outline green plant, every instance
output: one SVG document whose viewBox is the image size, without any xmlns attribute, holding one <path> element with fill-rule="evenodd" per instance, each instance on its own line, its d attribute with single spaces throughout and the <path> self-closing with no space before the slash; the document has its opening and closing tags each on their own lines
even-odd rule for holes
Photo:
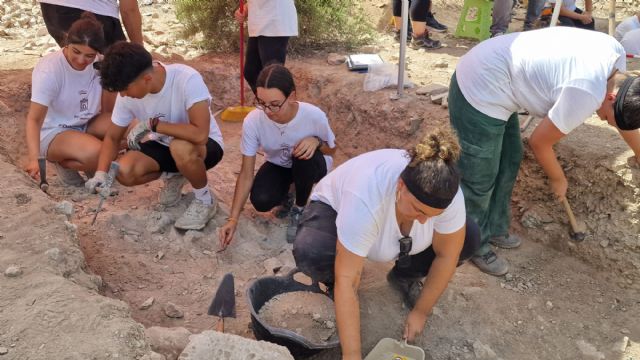
<svg viewBox="0 0 640 360">
<path fill-rule="evenodd" d="M 291 39 L 290 44 L 290 51 L 302 51 L 306 49 L 331 48 L 351 48 L 368 43 L 372 39 L 373 29 L 370 23 L 366 21 L 357 0 L 295 0 L 298 16 L 299 36 Z M 238 7 L 238 0 L 176 0 L 177 18 L 184 23 L 186 35 L 191 36 L 202 32 L 202 45 L 209 50 L 224 52 L 237 50 L 239 39 L 238 23 L 234 19 L 233 14 Z"/>
</svg>

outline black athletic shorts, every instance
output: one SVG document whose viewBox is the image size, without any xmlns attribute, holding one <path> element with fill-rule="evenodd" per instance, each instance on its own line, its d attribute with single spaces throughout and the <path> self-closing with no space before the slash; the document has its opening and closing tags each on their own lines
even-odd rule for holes
<svg viewBox="0 0 640 360">
<path fill-rule="evenodd" d="M 54 38 L 57 44 L 61 47 L 65 46 L 65 40 L 66 34 L 74 22 L 79 19 L 85 11 L 81 9 L 45 3 L 40 3 L 43 19 L 49 34 Z M 106 48 L 114 43 L 121 40 L 126 40 L 120 20 L 109 16 L 94 14 L 98 21 L 102 22 L 106 44 Z"/>
<path fill-rule="evenodd" d="M 170 172 L 175 173 L 179 171 L 168 146 L 155 141 L 148 141 L 140 144 L 141 152 L 156 161 L 159 165 L 161 172 Z M 212 168 L 219 163 L 223 156 L 223 149 L 217 142 L 209 138 L 206 147 L 205 166 L 207 170 Z"/>
</svg>

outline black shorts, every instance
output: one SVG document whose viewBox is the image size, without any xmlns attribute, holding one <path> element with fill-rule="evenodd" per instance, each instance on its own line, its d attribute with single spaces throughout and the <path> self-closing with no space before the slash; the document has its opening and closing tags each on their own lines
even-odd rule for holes
<svg viewBox="0 0 640 360">
<path fill-rule="evenodd" d="M 45 3 L 40 3 L 43 19 L 49 33 L 55 40 L 60 47 L 66 46 L 65 41 L 66 34 L 74 22 L 79 19 L 85 11 L 81 9 Z M 120 20 L 109 16 L 94 14 L 99 22 L 103 25 L 104 34 L 107 47 L 118 41 L 126 39 Z"/>
<path fill-rule="evenodd" d="M 140 151 L 157 162 L 162 172 L 168 172 L 175 173 L 179 171 L 168 146 L 155 141 L 148 141 L 140 144 L 141 149 Z M 205 166 L 207 170 L 212 168 L 219 163 L 223 156 L 223 149 L 217 142 L 209 138 L 206 147 Z"/>
</svg>

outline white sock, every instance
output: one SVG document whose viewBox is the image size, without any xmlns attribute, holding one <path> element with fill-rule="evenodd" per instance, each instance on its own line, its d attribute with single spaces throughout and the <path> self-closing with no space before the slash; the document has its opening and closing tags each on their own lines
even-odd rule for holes
<svg viewBox="0 0 640 360">
<path fill-rule="evenodd" d="M 194 194 L 196 199 L 200 200 L 202 202 L 206 205 L 211 205 L 212 203 L 212 199 L 208 185 L 200 189 L 193 189 Z"/>
<path fill-rule="evenodd" d="M 162 172 L 161 177 L 165 179 L 169 179 L 175 176 L 182 175 L 178 172 Z"/>
</svg>

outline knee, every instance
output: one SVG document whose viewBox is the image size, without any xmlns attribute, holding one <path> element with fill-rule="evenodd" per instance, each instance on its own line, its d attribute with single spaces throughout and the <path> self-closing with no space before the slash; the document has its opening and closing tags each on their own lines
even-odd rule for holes
<svg viewBox="0 0 640 360">
<path fill-rule="evenodd" d="M 199 155 L 197 147 L 193 144 L 187 141 L 178 139 L 174 139 L 170 144 L 169 148 L 171 155 L 178 166 L 179 165 L 193 163 L 199 159 Z"/>
<path fill-rule="evenodd" d="M 136 185 L 135 178 L 137 177 L 136 175 L 135 164 L 128 162 L 121 162 L 120 165 L 117 177 L 118 182 L 125 186 L 131 186 Z"/>
<path fill-rule="evenodd" d="M 271 210 L 275 206 L 273 200 L 269 194 L 263 191 L 256 191 L 252 190 L 250 196 L 250 200 L 255 209 L 259 212 L 266 212 Z"/>
</svg>

